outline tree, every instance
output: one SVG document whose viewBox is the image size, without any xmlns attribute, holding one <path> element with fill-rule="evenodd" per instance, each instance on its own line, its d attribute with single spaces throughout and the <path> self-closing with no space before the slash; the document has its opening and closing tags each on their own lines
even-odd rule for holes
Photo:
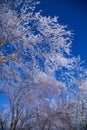
<svg viewBox="0 0 87 130">
<path fill-rule="evenodd" d="M 18 55 L 18 57 L 21 55 L 27 55 L 33 57 L 39 54 L 40 57 L 40 55 L 46 58 L 48 58 L 47 64 L 49 63 L 48 61 L 53 62 L 54 62 L 55 65 L 59 60 L 58 64 L 60 64 L 64 66 L 67 65 L 67 59 L 64 55 L 64 53 L 69 54 L 70 50 L 70 45 L 71 39 L 70 41 L 71 33 L 71 32 L 66 30 L 66 27 L 62 25 L 58 24 L 57 17 L 52 18 L 50 17 L 45 17 L 41 16 L 40 12 L 35 12 L 35 7 L 38 2 L 35 2 L 31 0 L 24 2 L 23 0 L 19 1 L 20 0 L 14 0 L 13 2 L 5 0 L 6 1 L 2 1 L 0 5 L 0 13 L 1 11 L 0 18 L 0 24 L 1 24 L 0 28 L 2 31 L 1 30 L 0 41 L 0 48 L 3 48 L 3 51 L 0 51 L 1 53 L 0 64 L 2 64 L 7 61 L 9 60 L 13 60 L 13 62 Z M 41 48 L 43 44 L 43 51 Z M 34 49 L 36 46 L 37 48 L 38 49 Z M 41 47 L 38 48 L 38 45 L 39 46 Z M 34 52 L 37 51 L 37 53 Z M 14 8 L 13 6 L 14 3 Z M 7 52 L 6 50 L 7 47 Z M 60 50 L 60 54 L 59 52 Z M 50 52 L 50 56 L 49 54 Z"/>
<path fill-rule="evenodd" d="M 3 110 L 4 111 L 0 112 L 0 130 L 5 130 L 9 128 L 8 125 L 9 127 L 9 112 L 7 108 L 7 106 L 4 106 Z"/>
<path fill-rule="evenodd" d="M 0 31 L 1 29 L 0 36 L 0 92 L 2 92 L 8 96 L 10 104 L 9 123 L 9 130 L 15 130 L 19 129 L 30 130 L 34 129 L 47 130 L 64 129 L 65 126 L 68 130 L 73 124 L 74 126 L 75 116 L 74 112 L 77 111 L 77 105 L 78 101 L 75 95 L 75 90 L 71 88 L 75 85 L 78 87 L 84 89 L 81 85 L 86 86 L 86 80 L 84 80 L 84 84 L 78 84 L 80 83 L 77 77 L 76 78 L 77 70 L 75 67 L 77 64 L 71 54 L 71 41 L 72 35 L 71 31 L 68 31 L 67 27 L 59 24 L 57 16 L 53 18 L 49 16 L 47 17 L 41 15 L 41 11 L 38 11 L 36 4 L 40 3 L 33 0 L 12 0 L 14 1 L 8 0 L 2 0 L 0 3 Z M 55 74 L 58 70 L 58 79 L 56 79 Z M 84 94 L 80 93 L 82 94 L 80 102 L 82 100 Z M 76 102 L 73 102 L 73 96 L 75 100 L 76 98 Z M 79 92 L 79 89 L 77 89 L 76 92 Z M 73 121 L 71 118 L 74 116 Z M 84 74 L 81 72 L 82 76 Z M 70 128 L 73 129 L 74 127 Z M 61 122 L 61 128 L 60 124 Z"/>
<path fill-rule="evenodd" d="M 87 93 L 87 91 L 86 84 L 87 86 L 86 82 L 87 78 L 87 74 L 86 71 L 87 71 L 85 67 L 84 69 L 84 62 L 81 62 L 80 56 L 79 56 L 75 59 L 74 66 L 73 64 L 74 68 L 75 75 L 74 78 L 75 76 L 74 85 L 75 85 L 77 90 L 76 91 L 75 90 L 77 103 L 76 108 L 77 106 L 76 111 L 76 120 L 77 124 L 75 125 L 77 125 L 77 129 L 80 129 L 79 125 L 81 125 L 81 126 L 83 130 L 85 125 L 86 127 L 86 114 L 87 110 L 86 109 L 87 105 L 86 101 L 87 99 L 87 95 L 86 97 Z M 78 89 L 78 93 L 77 91 Z"/>
<path fill-rule="evenodd" d="M 31 73 L 27 72 L 27 68 L 26 71 L 24 68 L 24 72 L 23 77 L 21 77 L 19 72 L 15 70 L 17 68 L 16 64 L 12 63 L 11 64 L 12 71 L 9 67 L 8 70 L 6 67 L 6 73 L 4 69 L 5 74 L 4 77 L 1 78 L 4 79 L 4 84 L 7 86 L 3 87 L 3 83 L 2 85 L 1 88 L 2 86 L 1 90 L 8 96 L 10 104 L 10 128 L 11 130 L 25 128 L 27 129 L 28 126 L 28 128 L 35 127 L 36 129 L 35 125 L 38 124 L 43 124 L 44 121 L 49 119 L 47 116 L 49 112 L 49 106 L 48 101 L 49 103 L 50 99 L 49 97 L 52 95 L 55 95 L 59 93 L 61 89 L 64 89 L 64 85 L 62 82 L 58 82 L 54 77 L 50 75 L 50 76 L 42 72 L 37 73 L 37 75 L 34 81 L 30 74 Z M 23 69 L 22 70 L 23 72 Z"/>
</svg>

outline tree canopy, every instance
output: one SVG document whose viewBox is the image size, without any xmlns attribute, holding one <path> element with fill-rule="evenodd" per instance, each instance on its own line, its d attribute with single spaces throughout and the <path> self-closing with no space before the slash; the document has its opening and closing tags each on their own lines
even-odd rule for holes
<svg viewBox="0 0 87 130">
<path fill-rule="evenodd" d="M 68 30 L 67 26 L 61 25 L 58 20 L 58 17 L 42 16 L 41 11 L 38 11 L 37 5 L 40 3 L 33 0 L 2 0 L 0 3 L 0 47 L 0 93 L 4 93 L 8 97 L 9 101 L 9 106 L 8 104 L 9 109 L 6 110 L 6 113 L 2 112 L 0 117 L 0 125 L 1 129 L 20 130 L 64 130 L 62 129 L 69 130 L 80 130 L 80 128 L 86 129 L 87 125 L 87 85 L 87 71 L 79 56 L 76 59 L 72 54 L 71 50 L 73 34 L 72 31 Z"/>
</svg>

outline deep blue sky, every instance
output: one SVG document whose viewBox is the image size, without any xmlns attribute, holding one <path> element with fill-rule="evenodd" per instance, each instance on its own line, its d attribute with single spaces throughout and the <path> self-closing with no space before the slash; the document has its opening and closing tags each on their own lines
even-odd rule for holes
<svg viewBox="0 0 87 130">
<path fill-rule="evenodd" d="M 0 112 L 4 110 L 2 109 L 7 107 L 6 106 L 7 105 L 9 104 L 9 100 L 8 99 L 6 95 L 5 97 L 5 95 L 0 93 Z M 4 105 L 5 105 L 5 106 L 4 106 Z"/>
<path fill-rule="evenodd" d="M 49 15 L 54 16 L 56 16 L 54 15 L 59 16 L 59 20 L 60 24 L 68 25 L 68 27 L 71 31 L 72 29 L 74 33 L 74 39 L 72 45 L 72 51 L 74 56 L 80 55 L 82 60 L 84 60 L 87 64 L 87 0 L 39 0 L 40 2 L 40 6 L 39 8 L 44 11 L 43 12 L 42 14 L 47 16 Z"/>
</svg>

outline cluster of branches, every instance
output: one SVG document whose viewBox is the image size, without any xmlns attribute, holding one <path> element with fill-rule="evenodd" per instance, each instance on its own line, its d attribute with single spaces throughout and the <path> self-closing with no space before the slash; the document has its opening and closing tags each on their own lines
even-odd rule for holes
<svg viewBox="0 0 87 130">
<path fill-rule="evenodd" d="M 36 6 L 39 2 L 35 2 L 34 0 L 12 0 L 14 1 L 8 0 L 2 0 L 0 3 L 0 28 L 1 32 L 0 33 L 0 92 L 7 96 L 9 103 L 7 107 L 0 115 L 0 126 L 2 130 L 8 129 L 11 130 L 72 130 L 78 130 L 87 128 L 87 86 L 86 88 L 87 82 L 87 71 L 84 67 L 82 61 L 81 63 L 80 57 L 74 58 L 71 53 L 71 45 L 72 35 L 71 31 L 68 31 L 66 26 L 60 25 L 57 17 L 51 18 L 50 16 L 46 17 L 41 15 L 41 11 L 36 11 L 38 10 Z"/>
</svg>

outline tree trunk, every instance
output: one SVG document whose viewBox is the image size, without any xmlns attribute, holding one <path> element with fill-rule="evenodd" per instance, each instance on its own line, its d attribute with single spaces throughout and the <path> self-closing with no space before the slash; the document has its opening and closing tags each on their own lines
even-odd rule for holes
<svg viewBox="0 0 87 130">
<path fill-rule="evenodd" d="M 3 123 L 2 121 L 1 124 L 1 130 L 4 130 Z"/>
</svg>

